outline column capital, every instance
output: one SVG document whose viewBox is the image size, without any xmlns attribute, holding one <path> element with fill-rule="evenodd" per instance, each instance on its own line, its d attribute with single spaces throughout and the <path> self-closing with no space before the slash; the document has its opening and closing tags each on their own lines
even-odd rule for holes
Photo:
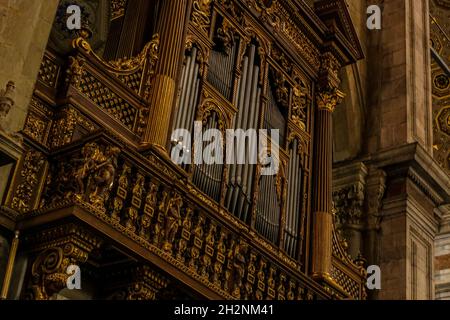
<svg viewBox="0 0 450 320">
<path fill-rule="evenodd" d="M 336 88 L 332 88 L 328 90 L 324 90 L 317 92 L 316 97 L 316 102 L 319 110 L 327 111 L 331 113 L 333 113 L 336 107 L 342 102 L 345 97 L 345 94 L 338 89 Z"/>
<path fill-rule="evenodd" d="M 321 65 L 319 72 L 318 87 L 316 98 L 316 102 L 319 109 L 325 111 L 334 112 L 336 106 L 340 104 L 346 95 L 338 89 L 340 85 L 341 81 L 339 77 L 339 72 L 342 66 L 341 62 L 340 62 L 332 52 L 326 52 L 320 57 Z"/>
</svg>

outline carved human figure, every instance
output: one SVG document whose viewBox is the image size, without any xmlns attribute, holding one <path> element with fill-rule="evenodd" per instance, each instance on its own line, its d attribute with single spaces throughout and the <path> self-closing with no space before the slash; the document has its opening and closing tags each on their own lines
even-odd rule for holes
<svg viewBox="0 0 450 320">
<path fill-rule="evenodd" d="M 75 172 L 74 177 L 76 185 L 75 186 L 75 191 L 76 195 L 80 198 L 84 196 L 86 190 L 85 185 L 85 180 L 94 169 L 96 166 L 96 161 L 100 155 L 100 151 L 98 145 L 94 143 L 87 143 L 82 149 L 81 154 L 83 159 L 75 159 L 74 162 L 77 163 L 81 163 L 78 168 Z"/>
<path fill-rule="evenodd" d="M 276 90 L 275 90 L 277 101 L 283 106 L 288 106 L 289 102 L 289 90 L 286 85 L 286 78 L 284 75 L 281 71 L 277 71 L 275 77 L 275 84 Z"/>
<path fill-rule="evenodd" d="M 221 285 L 221 276 L 226 253 L 226 246 L 225 242 L 227 237 L 227 234 L 223 231 L 221 231 L 216 251 L 216 260 L 214 264 L 214 272 L 212 278 L 212 282 L 219 286 Z"/>
<path fill-rule="evenodd" d="M 168 206 L 166 211 L 165 234 L 165 241 L 163 249 L 168 252 L 172 252 L 172 246 L 174 242 L 177 232 L 182 222 L 180 213 L 181 207 L 183 203 L 181 196 L 177 195 L 175 197 L 169 200 Z"/>
<path fill-rule="evenodd" d="M 162 232 L 162 216 L 164 212 L 164 209 L 166 206 L 168 195 L 167 191 L 163 191 L 162 198 L 160 202 L 158 207 L 158 211 L 155 225 L 154 226 L 153 233 L 153 237 L 152 241 L 154 245 L 159 245 L 161 240 Z"/>
<path fill-rule="evenodd" d="M 246 260 L 245 256 L 247 249 L 247 245 L 239 240 L 236 244 L 234 251 L 234 255 L 233 259 L 235 272 L 234 275 L 234 285 L 233 296 L 239 299 L 241 296 L 241 289 L 243 284 L 243 280 L 245 271 Z"/>
<path fill-rule="evenodd" d="M 185 255 L 187 248 L 188 242 L 190 239 L 191 231 L 192 227 L 192 223 L 191 218 L 192 220 L 193 211 L 189 206 L 186 210 L 186 214 L 182 224 L 183 229 L 182 230 L 182 236 L 178 244 L 177 257 L 178 260 L 184 263 L 185 261 Z"/>
<path fill-rule="evenodd" d="M 149 191 L 146 197 L 145 201 L 144 212 L 140 219 L 140 228 L 139 232 L 140 236 L 147 240 L 150 238 L 149 232 L 151 225 L 151 223 L 156 205 L 157 201 L 157 197 L 158 187 L 157 185 L 151 182 L 150 185 Z"/>
<path fill-rule="evenodd" d="M 15 86 L 14 82 L 10 81 L 7 84 L 5 89 L 0 90 L 0 129 L 3 129 L 2 128 L 1 124 L 6 117 L 10 111 L 10 110 L 14 105 L 15 101 L 14 103 L 13 97 L 15 90 Z"/>
<path fill-rule="evenodd" d="M 295 282 L 291 280 L 289 283 L 289 290 L 287 294 L 287 300 L 294 300 L 295 298 L 295 290 L 296 284 Z"/>
<path fill-rule="evenodd" d="M 144 191 L 145 177 L 141 174 L 138 173 L 136 181 L 132 190 L 132 206 L 128 209 L 126 214 L 127 216 L 126 227 L 134 232 L 136 230 L 136 226 L 138 219 L 138 211 L 140 207 L 142 199 L 142 195 Z"/>
<path fill-rule="evenodd" d="M 256 295 L 255 294 L 257 300 L 263 300 L 264 298 L 263 294 L 264 294 L 266 283 L 265 279 L 266 275 L 265 268 L 266 270 L 266 263 L 265 261 L 261 259 L 259 263 L 259 269 L 257 274 L 258 284 L 257 288 Z"/>
<path fill-rule="evenodd" d="M 205 253 L 202 258 L 202 267 L 200 273 L 203 277 L 208 277 L 210 267 L 212 262 L 211 258 L 213 253 L 215 240 L 216 227 L 215 225 L 211 223 L 205 240 L 207 248 L 209 247 L 209 250 L 205 250 Z"/>
<path fill-rule="evenodd" d="M 97 164 L 95 168 L 94 183 L 94 190 L 90 197 L 91 202 L 95 205 L 102 207 L 104 206 L 104 203 L 113 185 L 115 175 L 117 168 L 117 158 L 120 152 L 120 149 L 116 147 L 108 147 L 103 158 Z"/>
<path fill-rule="evenodd" d="M 131 168 L 126 164 L 124 164 L 123 167 L 122 172 L 118 180 L 118 188 L 116 194 L 116 196 L 113 203 L 113 211 L 111 215 L 111 218 L 117 221 L 120 220 L 120 214 L 123 208 L 124 202 L 126 198 L 127 194 L 129 179 L 128 181 L 128 176 L 131 172 Z"/>
<path fill-rule="evenodd" d="M 200 215 L 199 218 L 195 228 L 193 232 L 195 237 L 194 240 L 194 244 L 192 248 L 191 249 L 191 255 L 189 265 L 189 267 L 197 271 L 197 262 L 200 256 L 200 251 L 203 241 L 204 229 L 204 218 Z"/>
</svg>

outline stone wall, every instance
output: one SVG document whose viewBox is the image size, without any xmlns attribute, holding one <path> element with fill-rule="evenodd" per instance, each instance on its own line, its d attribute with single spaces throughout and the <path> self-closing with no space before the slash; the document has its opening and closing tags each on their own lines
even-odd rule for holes
<svg viewBox="0 0 450 320">
<path fill-rule="evenodd" d="M 358 243 L 350 240 L 350 250 L 355 254 L 355 246 L 362 249 L 368 263 L 380 265 L 382 274 L 382 290 L 368 292 L 371 299 L 434 299 L 435 244 L 442 218 L 437 212 L 438 208 L 450 202 L 450 178 L 433 159 L 433 141 L 432 108 L 429 0 L 401 0 L 375 1 L 347 1 L 356 25 L 360 27 L 359 33 L 366 55 L 366 60 L 356 65 L 357 71 L 348 71 L 343 82 L 349 101 L 344 103 L 345 111 L 338 109 L 335 116 L 335 148 L 334 191 L 337 195 L 343 189 L 342 182 L 349 179 L 363 188 L 363 193 L 356 200 L 352 192 L 350 201 L 342 202 L 346 207 L 338 208 L 338 212 L 353 212 L 358 199 L 364 198 L 363 215 L 358 224 L 351 223 L 347 227 L 354 236 L 356 230 L 362 234 Z M 382 9 L 382 30 L 368 30 L 362 22 L 367 20 L 366 9 L 370 4 L 379 4 Z M 367 176 L 363 179 L 352 179 L 356 174 L 347 168 L 360 167 L 362 163 L 367 169 Z M 359 140 L 351 135 L 357 135 L 362 124 L 361 149 L 358 153 Z M 362 86 L 363 98 L 354 99 L 358 88 L 355 84 Z"/>
<path fill-rule="evenodd" d="M 6 120 L 5 130 L 18 131 L 22 129 L 25 119 L 28 106 L 36 80 L 43 53 L 47 43 L 53 21 L 56 11 L 58 0 L 2 0 L 0 3 L 0 87 L 4 88 L 7 82 L 11 80 L 15 82 L 16 88 L 15 108 L 11 110 Z"/>
</svg>

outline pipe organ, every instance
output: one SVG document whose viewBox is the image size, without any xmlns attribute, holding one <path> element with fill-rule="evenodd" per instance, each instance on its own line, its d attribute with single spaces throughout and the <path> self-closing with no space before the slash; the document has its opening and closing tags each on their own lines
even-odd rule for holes
<svg viewBox="0 0 450 320">
<path fill-rule="evenodd" d="M 94 278 L 111 277 L 111 289 L 117 297 L 145 299 L 191 297 L 214 299 L 365 299 L 365 276 L 363 268 L 349 259 L 334 229 L 331 208 L 331 142 L 331 114 L 341 96 L 337 77 L 341 67 L 354 62 L 361 56 L 344 0 L 318 0 L 313 11 L 305 1 L 267 0 L 91 0 L 85 4 L 110 3 L 114 14 L 104 55 L 91 46 L 85 28 L 73 39 L 70 54 L 58 53 L 49 46 L 44 56 L 23 132 L 24 155 L 16 165 L 5 200 L 0 205 L 0 224 L 9 220 L 24 236 L 19 249 L 30 256 L 23 296 L 46 300 L 65 287 L 63 263 L 50 270 L 44 266 L 47 261 L 67 261 L 88 269 Z M 238 151 L 246 156 L 242 163 L 210 163 L 221 156 L 207 151 L 221 143 L 224 161 L 226 129 L 280 129 L 279 154 L 275 156 L 280 169 L 273 175 L 262 175 L 266 163 L 251 164 L 250 157 L 258 159 L 259 144 L 266 136 L 237 141 Z M 201 123 L 203 153 L 199 154 L 195 145 L 183 145 L 192 162 L 177 167 L 170 159 L 170 130 L 185 129 L 194 136 L 194 121 Z M 338 28 L 328 26 L 347 26 L 343 35 Z M 3 207 L 8 209 L 7 220 L 3 219 Z M 214 135 L 212 129 L 222 133 L 223 139 Z"/>
</svg>

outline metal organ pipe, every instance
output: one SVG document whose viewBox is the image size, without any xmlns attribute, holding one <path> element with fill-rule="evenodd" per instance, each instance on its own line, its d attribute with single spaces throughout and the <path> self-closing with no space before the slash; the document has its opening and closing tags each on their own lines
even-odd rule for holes
<svg viewBox="0 0 450 320">
<path fill-rule="evenodd" d="M 189 102 L 190 97 L 192 93 L 192 87 L 194 82 L 197 77 L 197 74 L 195 74 L 196 56 L 197 49 L 194 47 L 191 52 L 189 59 L 190 60 L 188 65 L 186 84 L 184 88 L 184 94 L 180 106 L 180 111 L 182 111 L 181 122 L 180 120 L 179 127 L 187 129 L 187 128 L 183 126 L 185 124 L 186 118 L 185 118 L 190 109 Z"/>
<path fill-rule="evenodd" d="M 195 90 L 195 89 L 197 85 L 199 66 L 196 62 L 194 65 L 194 76 L 191 78 L 189 94 L 187 97 L 186 104 L 187 116 L 183 125 L 185 129 L 191 130 L 193 126 L 193 121 L 191 121 L 193 115 L 194 115 L 196 108 L 197 107 L 193 104 L 198 94 Z"/>
<path fill-rule="evenodd" d="M 183 95 L 185 95 L 186 82 L 188 65 L 190 64 L 190 57 L 189 55 L 186 59 L 185 63 L 183 66 L 182 70 L 182 74 L 178 98 L 178 108 L 176 116 L 176 119 L 173 125 L 173 130 L 179 128 L 179 127 L 181 120 L 181 116 L 183 113 L 183 108 L 184 106 L 182 102 L 183 100 Z"/>
<path fill-rule="evenodd" d="M 294 244 L 292 250 L 293 257 L 295 254 L 296 245 L 298 241 L 299 235 L 299 220 L 302 213 L 302 209 L 301 207 L 303 195 L 302 190 L 302 175 L 301 156 L 296 152 L 297 163 L 295 168 L 296 170 L 296 186 L 294 214 L 294 224 L 293 228 Z"/>
<path fill-rule="evenodd" d="M 301 155 L 297 154 L 298 146 L 298 141 L 295 139 L 290 150 L 289 173 L 288 198 L 288 204 L 286 214 L 286 225 L 284 231 L 286 242 L 285 240 L 284 249 L 289 255 L 295 258 L 297 245 L 299 238 L 299 226 L 301 214 L 302 194 L 302 178 L 303 176 L 301 166 Z"/>
<path fill-rule="evenodd" d="M 259 104 L 258 90 L 259 66 L 255 66 L 256 56 L 256 46 L 251 45 L 248 50 L 248 57 L 244 57 L 243 74 L 243 78 L 240 84 L 239 96 L 237 100 L 239 109 L 235 124 L 235 129 L 241 129 L 245 131 L 252 128 L 255 128 L 256 120 L 258 116 Z M 230 177 L 232 193 L 227 198 L 228 209 L 241 219 L 246 221 L 248 215 L 249 203 L 251 200 L 249 196 L 251 191 L 249 184 L 250 174 L 254 166 L 248 163 L 241 165 L 231 165 Z M 241 143 L 238 152 L 242 154 L 245 150 L 245 144 Z"/>
<path fill-rule="evenodd" d="M 290 186 L 292 197 L 291 202 L 292 200 L 291 207 L 289 213 L 288 213 L 291 218 L 291 224 L 289 227 L 290 239 L 291 239 L 290 243 L 290 247 L 287 247 L 290 251 L 295 239 L 295 232 L 296 198 L 296 188 L 295 188 L 297 181 L 297 162 L 298 164 L 297 157 L 298 143 L 296 139 L 294 142 L 294 146 L 292 150 L 292 154 L 293 160 L 291 169 L 292 173 L 292 180 L 290 184 Z"/>
<path fill-rule="evenodd" d="M 243 64 L 242 77 L 239 83 L 239 90 L 237 98 L 237 102 L 238 112 L 237 116 L 233 119 L 234 128 L 238 128 L 240 123 L 239 122 L 242 117 L 242 113 L 244 112 L 243 104 L 247 79 L 247 76 L 249 65 L 248 57 L 246 55 L 243 60 Z M 236 165 L 230 165 L 229 180 L 226 199 L 226 206 L 233 212 L 230 207 L 231 205 L 236 186 Z"/>
<path fill-rule="evenodd" d="M 188 129 L 190 131 L 192 130 L 194 123 L 195 112 L 197 108 L 196 102 L 198 97 L 198 92 L 200 79 L 198 79 L 198 71 L 200 67 L 199 67 L 198 63 L 195 63 L 194 69 L 194 73 L 195 77 L 193 77 L 191 87 L 191 91 L 189 95 L 189 99 L 187 102 L 187 109 L 186 118 L 184 124 L 184 128 Z"/>
<path fill-rule="evenodd" d="M 294 153 L 292 147 L 289 151 L 289 165 L 288 170 L 289 174 L 288 183 L 289 181 L 288 190 L 288 194 L 286 204 L 286 224 L 284 232 L 285 236 L 284 235 L 285 243 L 285 249 L 288 253 L 292 242 L 291 235 L 292 215 L 288 213 L 290 213 L 291 212 L 292 204 L 293 199 L 292 194 L 293 191 L 291 187 L 292 183 L 294 180 L 294 175 L 292 171 L 294 159 Z"/>
<path fill-rule="evenodd" d="M 257 101 L 258 84 L 259 74 L 259 67 L 255 66 L 254 68 L 251 91 L 250 105 L 249 106 L 251 111 L 244 114 L 248 114 L 248 119 L 244 120 L 245 125 L 244 130 L 253 129 L 257 129 L 253 124 L 255 123 L 254 119 L 258 116 L 257 112 L 258 108 Z M 238 208 L 238 212 L 240 212 L 240 218 L 245 222 L 247 218 L 247 212 L 244 208 L 244 205 L 248 200 L 251 189 L 248 189 L 248 179 L 249 173 L 254 166 L 254 164 L 250 164 L 250 162 L 243 164 L 241 176 L 241 182 L 242 192 L 239 203 Z M 251 150 L 253 150 L 255 143 L 252 139 L 248 142 Z M 246 156 L 254 156 L 250 154 Z M 244 142 L 242 145 L 245 148 Z"/>
</svg>

